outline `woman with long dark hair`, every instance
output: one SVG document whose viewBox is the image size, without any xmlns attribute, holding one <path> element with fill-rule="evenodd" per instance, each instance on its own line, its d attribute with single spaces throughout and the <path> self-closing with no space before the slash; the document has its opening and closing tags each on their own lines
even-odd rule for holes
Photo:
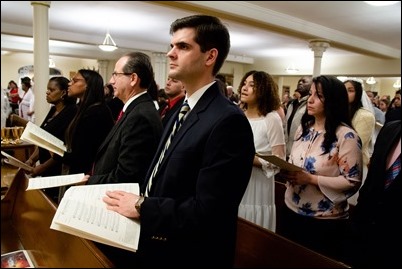
<svg viewBox="0 0 402 269">
<path fill-rule="evenodd" d="M 278 87 L 271 75 L 263 71 L 257 71 L 253 70 L 246 73 L 243 77 L 239 88 L 241 88 L 241 100 L 244 112 L 252 128 L 256 153 L 265 156 L 273 154 L 285 160 L 285 139 L 283 126 L 281 117 L 277 111 L 280 107 L 280 101 Z M 274 176 L 278 171 L 266 161 L 256 155 L 254 158 L 252 172 L 249 183 L 239 206 L 239 216 L 265 228 L 275 232 L 276 226 L 276 214 L 275 199 Z"/>
<path fill-rule="evenodd" d="M 66 143 L 67 151 L 63 157 L 63 174 L 72 174 L 79 173 L 90 174 L 92 170 L 93 162 L 98 148 L 114 125 L 114 120 L 110 110 L 105 103 L 104 92 L 104 85 L 103 80 L 99 73 L 92 70 L 80 69 L 71 80 L 69 84 L 68 95 L 79 99 L 78 110 L 76 115 L 67 129 L 66 134 Z"/>
<path fill-rule="evenodd" d="M 305 169 L 297 172 L 281 171 L 279 176 L 286 180 L 285 203 L 286 205 L 278 232 L 288 238 L 305 246 L 330 257 L 340 259 L 342 255 L 343 240 L 346 236 L 347 220 L 349 213 L 348 198 L 356 192 L 360 186 L 362 178 L 362 160 L 361 141 L 356 132 L 352 127 L 348 111 L 348 99 L 346 89 L 343 83 L 334 76 L 319 76 L 314 78 L 309 94 L 306 111 L 302 117 L 301 123 L 295 135 L 296 140 L 293 144 L 289 158 L 289 162 Z"/>
</svg>

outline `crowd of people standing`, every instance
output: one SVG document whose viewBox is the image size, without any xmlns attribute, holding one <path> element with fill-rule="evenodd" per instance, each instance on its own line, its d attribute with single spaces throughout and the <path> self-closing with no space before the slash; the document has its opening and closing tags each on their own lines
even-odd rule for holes
<svg viewBox="0 0 402 269">
<path fill-rule="evenodd" d="M 299 79 L 296 91 L 298 96 L 284 108 L 281 104 L 278 86 L 269 72 L 254 70 L 245 73 L 238 88 L 237 99 L 228 94 L 227 85 L 215 79 L 230 50 L 230 38 L 228 29 L 217 17 L 195 15 L 175 20 L 170 27 L 171 48 L 167 54 L 170 62 L 168 79 L 165 88 L 166 100 L 162 106 L 155 106 L 155 82 L 151 61 L 147 55 L 139 52 L 128 53 L 119 58 L 107 84 L 96 70 L 80 69 L 71 79 L 56 77 L 49 79 L 46 101 L 52 106 L 41 127 L 63 140 L 68 150 L 62 157 L 39 148 L 28 159 L 27 164 L 34 166 L 31 176 L 84 173 L 83 185 L 128 182 L 139 183 L 141 192 L 138 194 L 109 190 L 103 199 L 108 209 L 141 222 L 141 232 L 138 250 L 135 254 L 135 263 L 142 267 L 181 267 L 192 265 L 207 267 L 212 259 L 216 266 L 232 267 L 236 240 L 237 217 L 241 217 L 328 256 L 357 265 L 365 264 L 361 259 L 369 252 L 375 260 L 373 249 L 361 248 L 356 256 L 344 254 L 348 247 L 362 246 L 365 232 L 375 231 L 375 246 L 384 242 L 379 228 L 369 224 L 369 220 L 376 219 L 380 227 L 385 224 L 377 218 L 392 219 L 392 211 L 383 209 L 383 203 L 393 203 L 400 198 L 400 176 L 385 184 L 385 170 L 395 158 L 388 158 L 389 151 L 394 156 L 398 144 L 400 155 L 400 90 L 396 92 L 392 106 L 387 111 L 375 147 L 373 137 L 376 120 L 373 107 L 364 108 L 363 100 L 369 100 L 361 82 L 354 79 L 342 81 L 332 76 L 304 76 Z M 24 94 L 18 100 L 14 94 L 16 84 L 10 81 L 10 101 L 17 102 L 19 115 L 29 121 L 34 119 L 34 97 L 30 78 L 22 78 L 21 83 Z M 275 179 L 281 179 L 286 185 L 281 227 L 276 226 Z M 302 168 L 302 171 L 285 171 L 258 156 L 274 155 Z M 361 186 L 361 195 L 356 202 L 356 216 L 350 209 L 349 199 L 358 192 Z M 57 201 L 62 198 L 62 191 L 58 189 L 48 193 Z M 116 97 L 119 101 L 118 108 L 112 114 L 110 103 Z M 349 236 L 356 227 L 364 227 L 357 236 Z M 377 252 L 379 261 L 387 265 L 383 252 Z M 105 90 L 113 91 L 113 96 L 105 97 Z M 373 200 L 368 197 L 372 193 L 380 196 Z M 396 233 L 400 232 L 400 226 L 392 225 Z M 396 258 L 391 265 L 401 264 Z M 394 242 L 400 252 L 400 242 Z M 378 208 L 385 214 L 373 212 Z M 399 132 L 395 138 L 391 133 Z"/>
</svg>

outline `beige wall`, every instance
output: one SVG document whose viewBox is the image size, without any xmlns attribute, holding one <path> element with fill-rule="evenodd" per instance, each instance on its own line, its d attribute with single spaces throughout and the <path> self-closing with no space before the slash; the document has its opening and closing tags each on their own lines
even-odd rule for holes
<svg viewBox="0 0 402 269">
<path fill-rule="evenodd" d="M 378 82 L 374 85 L 365 85 L 365 89 L 376 91 L 381 95 L 387 94 L 393 96 L 396 89 L 392 87 L 396 77 L 400 77 L 400 71 L 401 67 L 400 60 L 383 60 L 371 57 L 359 56 L 342 59 L 330 59 L 326 58 L 324 53 L 322 64 L 322 74 L 349 76 L 375 76 Z M 292 76 L 284 75 L 284 63 L 272 61 L 268 62 L 258 61 L 258 58 L 253 65 L 230 62 L 226 62 L 221 69 L 221 73 L 232 74 L 234 78 L 233 83 L 234 89 L 236 90 L 244 73 L 253 69 L 258 70 L 263 70 L 273 75 L 282 90 L 282 86 L 289 86 L 292 94 L 296 88 L 297 82 L 300 77 L 305 74 L 311 74 L 313 70 L 300 70 L 300 74 Z M 33 65 L 33 53 L 20 53 L 2 54 L 1 61 L 1 87 L 6 88 L 10 80 L 15 80 L 18 84 L 18 69 L 23 66 L 28 65 Z M 90 68 L 98 69 L 98 64 L 97 60 L 91 59 L 84 59 L 59 56 L 52 56 L 57 69 L 61 70 L 63 76 L 70 78 L 70 72 L 74 72 L 82 68 Z M 115 61 L 109 61 L 107 69 L 107 74 L 113 72 Z M 326 66 L 329 61 L 333 69 L 329 70 Z M 107 83 L 110 77 L 104 75 L 105 84 Z M 353 66 L 358 66 L 358 68 L 353 68 Z M 336 66 L 333 62 L 337 62 Z M 163 82 L 160 87 L 163 87 Z"/>
</svg>

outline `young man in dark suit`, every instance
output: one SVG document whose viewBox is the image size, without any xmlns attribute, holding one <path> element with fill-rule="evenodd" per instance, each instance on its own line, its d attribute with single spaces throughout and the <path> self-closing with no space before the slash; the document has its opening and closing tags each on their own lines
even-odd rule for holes
<svg viewBox="0 0 402 269">
<path fill-rule="evenodd" d="M 194 267 L 233 267 L 235 251 L 238 207 L 248 183 L 255 153 L 252 130 L 247 119 L 241 110 L 221 93 L 219 87 L 215 81 L 215 77 L 228 54 L 230 47 L 230 39 L 228 29 L 215 16 L 195 15 L 176 20 L 171 26 L 170 31 L 172 35 L 171 48 L 167 55 L 170 61 L 169 77 L 179 80 L 185 85 L 186 97 L 183 107 L 189 105 L 190 111 L 186 113 L 180 109 L 179 114 L 185 115 L 185 119 L 177 132 L 176 120 L 171 120 L 165 129 L 158 149 L 147 175 L 147 182 L 142 187 L 143 196 L 117 191 L 109 191 L 104 199 L 110 209 L 128 217 L 140 220 L 141 224 L 140 240 L 137 253 L 140 267 L 165 267 L 169 268 Z M 176 129 L 176 134 L 170 139 L 171 129 Z M 165 150 L 165 141 L 171 141 L 170 146 Z"/>
</svg>

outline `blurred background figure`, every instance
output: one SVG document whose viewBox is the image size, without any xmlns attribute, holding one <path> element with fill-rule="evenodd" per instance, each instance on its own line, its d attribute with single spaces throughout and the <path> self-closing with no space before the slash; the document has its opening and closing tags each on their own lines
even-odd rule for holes
<svg viewBox="0 0 402 269">
<path fill-rule="evenodd" d="M 390 104 L 390 101 L 388 99 L 384 98 L 382 99 L 380 99 L 379 106 L 380 110 L 384 113 L 384 119 L 385 117 L 385 113 L 387 112 L 389 104 Z"/>
<path fill-rule="evenodd" d="M 293 98 L 291 97 L 289 92 L 288 91 L 284 93 L 282 97 L 282 102 L 281 104 L 283 109 L 286 115 L 288 107 L 293 100 Z"/>
<path fill-rule="evenodd" d="M 104 86 L 105 94 L 105 100 L 106 104 L 109 108 L 111 110 L 112 114 L 114 120 L 117 120 L 118 116 L 124 105 L 124 104 L 120 99 L 115 97 L 114 93 L 114 89 L 112 85 L 108 83 Z"/>
<path fill-rule="evenodd" d="M 394 98 L 392 99 L 387 112 L 385 116 L 386 118 L 386 122 L 397 120 L 401 120 L 401 91 L 400 89 L 396 91 L 395 94 Z"/>
<path fill-rule="evenodd" d="M 12 113 L 14 113 L 18 115 L 19 113 L 18 114 L 19 103 L 21 99 L 19 95 L 19 90 L 18 86 L 15 81 L 11 80 L 8 84 L 8 95 L 10 104 L 12 111 Z"/>
<path fill-rule="evenodd" d="M 2 128 L 6 127 L 6 123 L 9 116 L 11 112 L 11 108 L 10 106 L 8 97 L 5 89 L 1 88 L 1 127 Z"/>
<path fill-rule="evenodd" d="M 288 159 L 295 137 L 295 133 L 297 129 L 301 122 L 301 119 L 305 111 L 309 92 L 312 82 L 312 76 L 303 76 L 298 80 L 297 88 L 294 93 L 293 100 L 288 106 L 286 117 L 286 125 L 285 123 L 286 129 L 285 133 L 286 145 L 286 155 Z"/>
<path fill-rule="evenodd" d="M 21 78 L 21 86 L 24 93 L 19 104 L 19 116 L 25 120 L 34 122 L 35 117 L 34 116 L 34 94 L 32 89 L 31 80 L 29 77 L 25 77 Z"/>
<path fill-rule="evenodd" d="M 166 101 L 166 105 L 163 109 L 159 111 L 162 121 L 163 126 L 165 127 L 171 116 L 175 114 L 175 113 L 181 106 L 184 100 L 185 96 L 185 91 L 184 86 L 181 81 L 168 77 L 165 87 L 164 92 L 168 98 Z"/>
<path fill-rule="evenodd" d="M 157 99 L 159 107 L 159 113 L 161 113 L 166 106 L 167 106 L 169 97 L 167 95 L 164 88 L 162 88 L 158 90 L 158 92 Z"/>
<path fill-rule="evenodd" d="M 235 92 L 234 94 L 233 87 L 234 86 L 228 85 L 226 88 L 227 97 L 234 103 L 237 104 L 239 104 L 239 97 Z"/>
</svg>

